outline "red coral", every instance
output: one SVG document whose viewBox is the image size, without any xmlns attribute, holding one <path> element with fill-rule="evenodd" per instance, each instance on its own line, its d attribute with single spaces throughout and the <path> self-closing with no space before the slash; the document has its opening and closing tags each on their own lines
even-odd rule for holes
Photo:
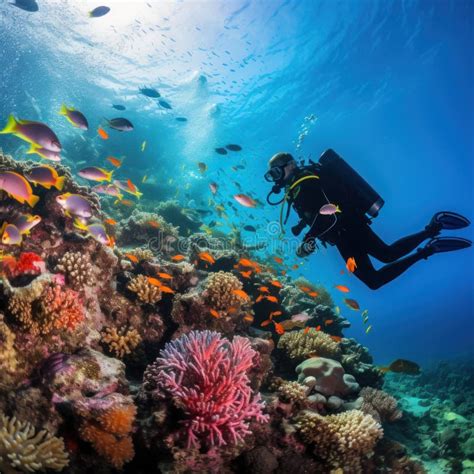
<svg viewBox="0 0 474 474">
<path fill-rule="evenodd" d="M 246 338 L 236 336 L 231 343 L 217 332 L 205 331 L 194 331 L 167 344 L 156 361 L 148 367 L 145 373 L 145 390 L 151 390 L 154 397 L 171 399 L 176 407 L 182 410 L 185 418 L 179 422 L 185 428 L 176 434 L 187 439 L 187 447 L 195 448 L 219 446 L 241 442 L 246 434 L 250 434 L 249 422 L 253 420 L 263 422 L 268 420 L 268 416 L 262 413 L 263 405 L 258 394 L 253 394 L 247 373 L 253 365 L 255 352 Z"/>
<path fill-rule="evenodd" d="M 32 252 L 25 252 L 20 254 L 18 260 L 13 257 L 3 259 L 3 268 L 8 278 L 11 279 L 23 275 L 37 275 L 41 273 L 44 268 L 44 261 L 40 256 Z"/>
</svg>

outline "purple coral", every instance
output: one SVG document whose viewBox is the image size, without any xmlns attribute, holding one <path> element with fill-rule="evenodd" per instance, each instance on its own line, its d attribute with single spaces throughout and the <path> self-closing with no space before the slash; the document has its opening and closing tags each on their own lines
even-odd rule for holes
<svg viewBox="0 0 474 474">
<path fill-rule="evenodd" d="M 179 422 L 185 428 L 179 432 L 177 436 L 184 437 L 188 448 L 211 447 L 237 443 L 243 440 L 244 436 L 250 433 L 249 422 L 253 419 L 259 422 L 267 421 L 269 416 L 262 413 L 263 405 L 259 394 L 253 394 L 247 373 L 252 366 L 255 352 L 246 338 L 235 336 L 232 342 L 222 337 L 218 332 L 204 331 L 193 331 L 167 344 L 154 363 L 147 368 L 144 377 L 144 386 L 156 398 L 171 398 L 175 406 L 183 411 L 185 419 Z"/>
</svg>

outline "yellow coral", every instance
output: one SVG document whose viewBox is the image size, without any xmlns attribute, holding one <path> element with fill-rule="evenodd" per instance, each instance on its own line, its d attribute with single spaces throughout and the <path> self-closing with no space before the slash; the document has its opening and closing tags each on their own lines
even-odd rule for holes
<svg viewBox="0 0 474 474">
<path fill-rule="evenodd" d="M 304 386 L 296 381 L 283 381 L 278 388 L 279 397 L 285 402 L 291 402 L 296 405 L 302 405 L 306 402 L 307 398 L 308 387 Z"/>
<path fill-rule="evenodd" d="M 61 471 L 69 462 L 62 438 L 55 437 L 45 430 L 36 433 L 35 429 L 30 423 L 18 421 L 15 417 L 10 418 L 2 414 L 0 416 L 0 472 L 15 472 L 20 471 L 27 472 L 42 471 L 47 469 L 51 469 L 57 471 Z"/>
<path fill-rule="evenodd" d="M 114 327 L 106 327 L 102 333 L 102 340 L 108 347 L 110 351 L 118 357 L 121 358 L 130 353 L 136 348 L 141 341 L 141 338 L 138 332 L 134 329 L 130 329 L 122 328 L 118 330 Z"/>
<path fill-rule="evenodd" d="M 12 374 L 16 372 L 17 366 L 17 356 L 16 351 L 14 347 L 15 335 L 3 321 L 3 315 L 0 314 L 0 372 L 6 372 Z"/>
<path fill-rule="evenodd" d="M 331 339 L 331 337 L 324 332 L 312 330 L 305 333 L 304 329 L 299 331 L 287 332 L 280 337 L 278 344 L 278 348 L 284 349 L 288 352 L 289 357 L 293 359 L 297 358 L 301 359 L 306 357 L 310 354 L 316 354 L 321 357 L 326 357 L 339 360 L 341 353 L 338 343 Z"/>
<path fill-rule="evenodd" d="M 145 275 L 139 275 L 134 278 L 128 283 L 127 288 L 137 294 L 138 299 L 143 302 L 153 304 L 161 300 L 162 296 L 162 293 L 158 287 L 151 284 L 150 283 Z"/>
<path fill-rule="evenodd" d="M 65 274 L 68 280 L 69 284 L 77 290 L 81 289 L 85 286 L 92 286 L 95 284 L 95 280 L 93 272 L 93 268 L 88 256 L 87 256 L 80 252 L 66 252 L 60 259 L 55 269 Z"/>
<path fill-rule="evenodd" d="M 205 284 L 205 290 L 204 294 L 206 302 L 210 307 L 216 310 L 226 310 L 232 307 L 240 307 L 242 303 L 242 299 L 240 297 L 233 293 L 233 290 L 242 290 L 242 284 L 240 280 L 232 274 L 227 272 L 220 271 L 209 276 Z"/>
<path fill-rule="evenodd" d="M 365 457 L 370 456 L 377 442 L 384 435 L 380 424 L 372 417 L 358 410 L 351 410 L 337 415 L 323 416 L 311 411 L 301 411 L 296 418 L 296 429 L 307 443 L 313 443 L 314 451 L 317 456 L 326 461 L 331 469 L 339 469 L 343 472 L 358 473 L 363 473 L 363 461 Z"/>
</svg>

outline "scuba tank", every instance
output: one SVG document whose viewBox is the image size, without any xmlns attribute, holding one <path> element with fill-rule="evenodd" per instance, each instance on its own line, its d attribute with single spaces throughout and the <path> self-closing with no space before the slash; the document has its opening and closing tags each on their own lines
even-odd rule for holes
<svg viewBox="0 0 474 474">
<path fill-rule="evenodd" d="M 383 206 L 385 202 L 377 192 L 339 155 L 333 149 L 328 149 L 320 156 L 318 164 L 313 165 L 319 165 L 318 170 L 321 176 L 321 182 L 323 187 L 328 190 L 328 195 L 334 203 L 341 204 L 341 208 L 343 212 L 348 208 L 354 211 L 358 214 L 367 214 L 373 218 L 377 217 L 380 210 Z"/>
</svg>

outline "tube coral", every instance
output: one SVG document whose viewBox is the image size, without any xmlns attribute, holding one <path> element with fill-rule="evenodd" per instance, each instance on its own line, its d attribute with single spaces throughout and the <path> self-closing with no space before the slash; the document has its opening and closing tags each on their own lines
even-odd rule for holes
<svg viewBox="0 0 474 474">
<path fill-rule="evenodd" d="M 244 436 L 250 433 L 249 422 L 253 420 L 260 422 L 267 421 L 268 417 L 262 413 L 263 406 L 258 393 L 254 395 L 250 387 L 247 372 L 252 366 L 255 353 L 247 339 L 237 336 L 230 342 L 218 333 L 205 330 L 192 332 L 167 344 L 155 362 L 146 369 L 144 376 L 144 387 L 156 398 L 171 398 L 175 406 L 183 411 L 184 418 L 180 423 L 183 428 L 177 435 L 184 438 L 188 448 L 211 447 L 237 443 L 243 440 Z"/>
</svg>

